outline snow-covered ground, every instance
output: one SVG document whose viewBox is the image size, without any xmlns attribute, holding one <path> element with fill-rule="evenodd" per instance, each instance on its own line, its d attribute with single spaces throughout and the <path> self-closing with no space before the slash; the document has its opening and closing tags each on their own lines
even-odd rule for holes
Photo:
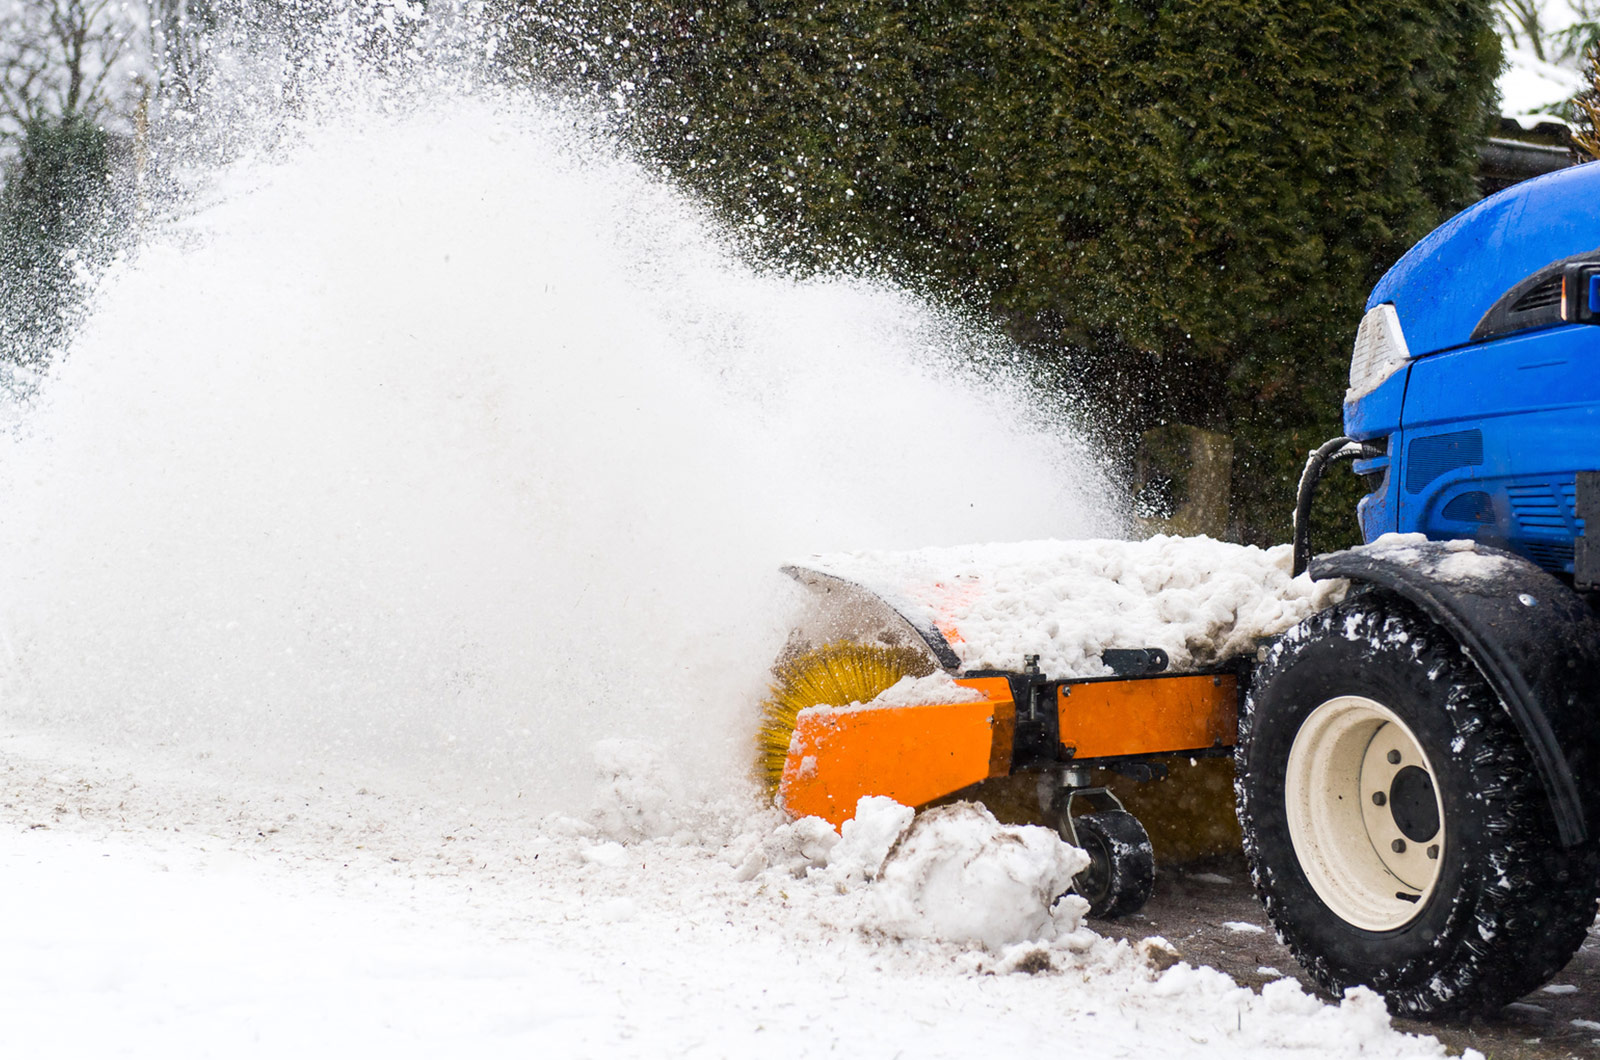
<svg viewBox="0 0 1600 1060">
<path fill-rule="evenodd" d="M 936 886 L 860 876 L 861 854 L 809 869 L 793 827 L 737 798 L 695 809 L 672 836 L 632 838 L 623 822 L 642 807 L 616 795 L 594 818 L 613 821 L 624 843 L 583 818 L 460 811 L 423 792 L 400 794 L 328 782 L 314 792 L 247 785 L 197 764 L 179 770 L 103 750 L 84 756 L 58 741 L 4 740 L 0 872 L 0 1051 L 9 1056 L 513 1056 L 966 1056 L 1093 1048 L 1096 1055 L 1419 1057 L 1443 1055 L 1435 1041 L 1393 1033 L 1380 1000 L 1364 993 L 1335 1008 L 1306 996 L 1290 979 L 1253 995 L 1219 973 L 1182 964 L 1160 972 L 1125 942 L 1112 943 L 1076 926 L 1075 910 L 1060 913 L 1056 940 L 995 951 L 931 940 L 903 912 L 908 897 L 951 902 Z M 963 846 L 983 829 L 959 821 L 914 868 L 956 870 L 942 852 L 1001 867 L 1005 858 Z M 1007 873 L 967 883 L 979 897 L 994 898 L 1015 881 Z M 1042 853 L 1009 863 L 1047 864 Z"/>
</svg>

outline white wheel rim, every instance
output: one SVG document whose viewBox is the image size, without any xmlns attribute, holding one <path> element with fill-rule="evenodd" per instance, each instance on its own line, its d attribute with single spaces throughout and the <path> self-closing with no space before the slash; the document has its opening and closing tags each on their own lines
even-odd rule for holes
<svg viewBox="0 0 1600 1060">
<path fill-rule="evenodd" d="M 1331 911 L 1354 926 L 1374 932 L 1401 928 L 1422 912 L 1437 885 L 1444 859 L 1448 829 L 1432 766 L 1414 734 L 1392 711 L 1372 699 L 1344 695 L 1324 702 L 1302 724 L 1291 747 L 1285 778 L 1287 820 L 1293 849 L 1312 887 Z"/>
</svg>

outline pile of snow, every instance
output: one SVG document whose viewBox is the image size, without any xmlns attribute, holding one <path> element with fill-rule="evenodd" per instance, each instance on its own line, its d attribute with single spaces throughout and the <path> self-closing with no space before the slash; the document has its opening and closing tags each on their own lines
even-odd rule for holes
<svg viewBox="0 0 1600 1060">
<path fill-rule="evenodd" d="M 826 892 L 859 893 L 853 921 L 858 930 L 899 940 L 919 940 L 998 953 L 1020 944 L 1066 940 L 1086 946 L 1093 933 L 1079 934 L 1088 903 L 1067 893 L 1074 876 L 1088 865 L 1088 856 L 1046 827 L 1003 825 L 979 803 L 955 803 L 920 814 L 884 796 L 861 798 L 854 816 L 837 833 L 821 818 L 807 817 L 776 828 L 744 859 L 739 874 L 745 880 L 770 871 L 812 881 Z"/>
<path fill-rule="evenodd" d="M 1025 655 L 1037 654 L 1044 672 L 1054 678 L 1103 676 L 1111 672 L 1099 659 L 1105 649 L 1161 648 L 1175 671 L 1205 666 L 1240 653 L 1253 653 L 1258 640 L 1278 634 L 1343 594 L 1345 584 L 1292 577 L 1292 550 L 1287 544 L 1266 550 L 1198 537 L 1157 536 L 1145 541 L 1095 540 L 1050 540 L 891 552 L 852 552 L 810 557 L 801 565 L 860 585 L 881 597 L 916 627 L 940 630 L 966 669 L 1022 670 Z"/>
<path fill-rule="evenodd" d="M 1064 895 L 1074 876 L 1088 865 L 1088 855 L 1062 841 L 1055 831 L 1035 826 L 1004 826 L 982 805 L 962 803 L 933 809 L 919 816 L 902 837 L 883 866 L 874 895 L 876 927 L 895 937 L 929 939 L 958 944 L 980 944 L 995 953 L 1018 943 L 1053 940 L 1078 932 L 1088 905 L 1081 897 Z"/>
<path fill-rule="evenodd" d="M 859 800 L 854 818 L 843 823 L 839 832 L 839 842 L 831 846 L 826 856 L 831 878 L 840 882 L 878 879 L 890 856 L 913 823 L 915 813 L 913 809 L 883 796 L 868 796 Z"/>
</svg>

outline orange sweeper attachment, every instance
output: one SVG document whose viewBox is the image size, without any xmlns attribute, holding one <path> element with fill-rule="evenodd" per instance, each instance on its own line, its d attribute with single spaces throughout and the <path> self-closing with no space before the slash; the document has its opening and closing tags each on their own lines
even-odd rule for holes
<svg viewBox="0 0 1600 1060">
<path fill-rule="evenodd" d="M 909 579 L 873 584 L 812 567 L 786 567 L 785 571 L 811 590 L 810 609 L 777 663 L 759 737 L 760 773 L 782 807 L 793 816 L 819 816 L 838 828 L 853 816 L 860 798 L 878 794 L 915 807 L 956 795 L 996 778 L 1031 775 L 1040 813 L 1070 841 L 1088 850 L 1093 863 L 1077 884 L 1097 916 L 1132 912 L 1148 898 L 1154 875 L 1153 854 L 1145 829 L 1109 788 L 1090 781 L 1097 769 L 1142 780 L 1163 776 L 1167 757 L 1225 756 L 1235 741 L 1240 687 L 1237 663 L 1192 672 L 1168 673 L 1168 653 L 1159 648 L 1105 648 L 1090 667 L 1102 676 L 1055 678 L 1041 668 L 1039 655 L 1020 655 L 1015 666 L 968 668 L 956 646 L 967 647 L 959 622 L 983 587 L 971 579 Z"/>
</svg>

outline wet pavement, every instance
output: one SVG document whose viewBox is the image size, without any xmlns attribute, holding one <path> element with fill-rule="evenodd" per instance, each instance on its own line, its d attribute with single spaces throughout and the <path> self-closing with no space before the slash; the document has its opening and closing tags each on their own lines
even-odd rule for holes
<svg viewBox="0 0 1600 1060">
<path fill-rule="evenodd" d="M 1276 940 L 1250 882 L 1242 855 L 1226 855 L 1159 871 L 1154 897 L 1140 914 L 1114 921 L 1095 921 L 1092 926 L 1103 935 L 1135 941 L 1154 934 L 1166 938 L 1189 963 L 1208 965 L 1228 973 L 1239 983 L 1254 989 L 1285 976 L 1295 977 L 1310 991 L 1319 992 L 1288 951 Z M 1473 1047 L 1492 1060 L 1597 1060 L 1600 1056 L 1600 925 L 1598 921 L 1581 950 L 1552 982 L 1491 1017 L 1429 1023 L 1396 1019 L 1395 1025 L 1404 1030 L 1435 1035 L 1456 1053 Z"/>
</svg>

